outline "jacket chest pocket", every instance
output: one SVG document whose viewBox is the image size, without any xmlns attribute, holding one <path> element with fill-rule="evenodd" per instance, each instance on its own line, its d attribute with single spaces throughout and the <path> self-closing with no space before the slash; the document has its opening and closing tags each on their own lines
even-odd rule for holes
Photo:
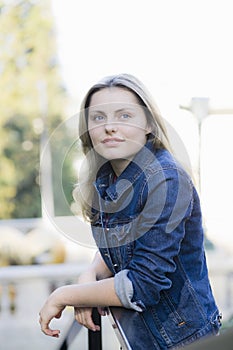
<svg viewBox="0 0 233 350">
<path fill-rule="evenodd" d="M 130 260 L 132 259 L 134 247 L 134 236 L 132 232 L 132 222 L 128 222 L 123 224 L 113 225 L 109 222 L 107 227 L 99 226 L 92 226 L 92 230 L 95 241 L 103 256 L 105 261 L 112 271 L 118 272 L 126 267 Z"/>
<path fill-rule="evenodd" d="M 120 247 L 124 246 L 128 244 L 133 241 L 134 241 L 134 237 L 132 227 L 132 222 L 131 222 L 123 224 L 119 224 L 113 227 L 111 226 L 107 227 L 105 230 L 106 241 L 108 242 L 108 246 L 109 248 Z"/>
</svg>

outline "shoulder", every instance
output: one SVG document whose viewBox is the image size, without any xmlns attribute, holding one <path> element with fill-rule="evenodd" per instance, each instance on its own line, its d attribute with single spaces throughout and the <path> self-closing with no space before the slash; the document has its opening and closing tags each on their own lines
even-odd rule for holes
<svg viewBox="0 0 233 350">
<path fill-rule="evenodd" d="M 146 171 L 147 185 L 151 189 L 160 187 L 164 188 L 166 192 L 169 191 L 174 193 L 178 191 L 182 193 L 189 193 L 189 198 L 193 193 L 194 187 L 193 182 L 190 176 L 187 172 L 175 158 L 170 152 L 164 149 L 157 149 L 154 154 L 154 160 L 150 164 Z"/>
<path fill-rule="evenodd" d="M 160 172 L 162 172 L 166 174 L 176 174 L 178 173 L 183 176 L 187 178 L 187 180 L 191 180 L 190 176 L 184 168 L 175 158 L 170 152 L 165 149 L 157 149 L 154 153 L 154 158 L 153 160 L 150 164 L 148 168 L 149 172 L 153 174 Z"/>
</svg>

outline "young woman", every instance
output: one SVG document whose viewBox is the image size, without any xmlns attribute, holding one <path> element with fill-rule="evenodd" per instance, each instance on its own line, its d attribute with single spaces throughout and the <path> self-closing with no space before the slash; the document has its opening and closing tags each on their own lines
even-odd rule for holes
<svg viewBox="0 0 233 350">
<path fill-rule="evenodd" d="M 93 262 L 87 271 L 80 276 L 78 284 L 60 287 L 51 294 L 40 312 L 41 329 L 46 335 L 59 337 L 59 330 L 50 330 L 49 323 L 55 317 L 60 317 L 66 305 L 74 306 L 76 321 L 94 331 L 100 329 L 91 318 L 92 307 L 99 307 L 99 312 L 104 315 L 103 306 L 122 306 L 140 312 L 153 338 L 156 349 L 169 349 L 181 347 L 207 335 L 217 334 L 220 326 L 220 316 L 210 287 L 203 243 L 203 233 L 201 211 L 198 195 L 190 177 L 174 158 L 162 119 L 151 97 L 141 82 L 131 75 L 122 74 L 105 78 L 90 89 L 85 97 L 81 107 L 80 118 L 80 136 L 87 166 L 76 192 L 76 196 L 80 203 L 84 217 L 89 220 L 98 250 Z"/>
</svg>

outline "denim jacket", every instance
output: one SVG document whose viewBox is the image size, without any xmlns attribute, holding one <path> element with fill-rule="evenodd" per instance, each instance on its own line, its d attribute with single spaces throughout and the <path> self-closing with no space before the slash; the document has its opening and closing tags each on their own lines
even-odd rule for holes
<svg viewBox="0 0 233 350">
<path fill-rule="evenodd" d="M 211 290 L 203 245 L 203 236 L 202 219 L 199 199 L 190 177 L 167 150 L 160 149 L 155 151 L 152 143 L 148 141 L 118 178 L 114 180 L 114 174 L 109 162 L 105 163 L 98 172 L 93 203 L 93 214 L 95 218 L 92 224 L 93 236 L 106 264 L 114 276 L 115 290 L 124 307 L 138 311 L 143 319 L 146 327 L 150 330 L 156 349 L 177 349 L 205 335 L 218 333 L 221 318 Z"/>
</svg>

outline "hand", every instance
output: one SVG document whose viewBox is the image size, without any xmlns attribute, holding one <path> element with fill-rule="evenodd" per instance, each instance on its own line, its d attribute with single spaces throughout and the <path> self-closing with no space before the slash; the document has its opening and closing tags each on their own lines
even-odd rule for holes
<svg viewBox="0 0 233 350">
<path fill-rule="evenodd" d="M 55 337 L 59 337 L 60 332 L 61 331 L 57 329 L 55 330 L 50 329 L 49 325 L 52 319 L 55 318 L 60 318 L 65 307 L 65 305 L 62 305 L 57 302 L 56 293 L 55 292 L 51 294 L 42 308 L 39 314 L 40 316 L 39 322 L 40 322 L 42 332 L 47 335 L 50 336 Z"/>
<path fill-rule="evenodd" d="M 93 321 L 92 316 L 92 308 L 84 307 L 86 308 L 82 307 L 80 308 L 76 307 L 74 308 L 75 314 L 75 318 L 78 323 L 93 331 L 100 331 L 100 326 L 95 324 Z M 105 308 L 102 308 L 98 307 L 98 311 L 101 316 L 105 316 L 106 315 L 106 311 Z"/>
</svg>

